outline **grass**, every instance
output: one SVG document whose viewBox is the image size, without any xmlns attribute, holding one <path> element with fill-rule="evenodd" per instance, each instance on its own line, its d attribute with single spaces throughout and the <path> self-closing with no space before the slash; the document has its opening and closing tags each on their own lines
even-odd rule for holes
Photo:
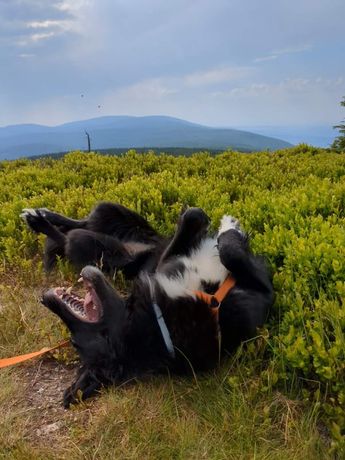
<svg viewBox="0 0 345 460">
<path fill-rule="evenodd" d="M 197 383 L 181 379 L 156 379 L 120 389 L 110 389 L 94 400 L 77 407 L 66 413 L 58 414 L 59 430 L 39 437 L 36 428 L 33 433 L 30 428 L 37 425 L 37 420 L 43 413 L 35 407 L 27 408 L 18 387 L 10 382 L 11 373 L 1 377 L 0 399 L 4 408 L 0 428 L 0 433 L 3 445 L 0 451 L 4 458 L 61 458 L 72 459 L 82 458 L 171 459 L 250 459 L 254 458 L 261 459 L 320 459 L 331 458 L 328 452 L 328 442 L 321 437 L 317 426 L 318 414 L 316 405 L 309 408 L 276 392 L 268 395 L 254 395 L 245 382 L 237 387 L 229 385 L 223 369 L 211 377 L 201 377 Z"/>
<path fill-rule="evenodd" d="M 221 367 L 212 373 L 191 378 L 159 377 L 121 387 L 103 390 L 101 395 L 68 411 L 63 410 L 61 404 L 62 391 L 73 378 L 75 370 L 73 353 L 63 350 L 56 355 L 1 371 L 0 376 L 0 402 L 2 409 L 0 425 L 0 458 L 13 459 L 138 459 L 322 459 L 333 458 L 330 439 L 322 424 L 319 403 L 303 401 L 292 386 L 281 392 L 269 384 L 263 387 L 259 375 L 265 367 L 262 357 L 264 353 L 264 340 L 257 340 L 255 354 L 260 354 L 260 359 L 252 359 L 250 346 L 225 360 Z M 72 273 L 57 273 L 53 279 L 42 277 L 35 289 L 18 280 L 17 275 L 8 276 L 1 288 L 1 303 L 6 315 L 0 314 L 2 355 L 10 355 L 38 349 L 44 345 L 57 343 L 66 332 L 58 320 L 38 303 L 42 287 L 60 283 L 68 277 L 73 281 Z M 65 361 L 73 362 L 66 368 Z M 41 330 L 50 332 L 42 336 Z"/>
</svg>

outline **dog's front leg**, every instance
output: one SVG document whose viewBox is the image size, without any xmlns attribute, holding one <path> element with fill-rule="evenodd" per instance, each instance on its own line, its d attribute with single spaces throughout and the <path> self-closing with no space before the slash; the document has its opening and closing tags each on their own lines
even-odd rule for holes
<svg viewBox="0 0 345 460">
<path fill-rule="evenodd" d="M 71 404 L 77 403 L 90 397 L 96 393 L 102 386 L 100 382 L 89 370 L 83 367 L 78 371 L 78 376 L 75 382 L 69 387 L 65 390 L 63 398 L 63 406 L 68 409 Z"/>
<path fill-rule="evenodd" d="M 187 256 L 195 249 L 207 232 L 209 226 L 210 220 L 204 211 L 200 208 L 188 208 L 180 217 L 174 237 L 162 255 L 159 262 L 157 269 L 172 256 Z"/>
</svg>

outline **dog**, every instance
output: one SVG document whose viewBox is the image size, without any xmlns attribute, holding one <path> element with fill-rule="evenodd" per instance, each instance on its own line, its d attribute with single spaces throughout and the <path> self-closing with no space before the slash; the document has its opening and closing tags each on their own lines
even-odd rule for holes
<svg viewBox="0 0 345 460">
<path fill-rule="evenodd" d="M 201 208 L 190 208 L 180 216 L 174 236 L 167 241 L 161 238 L 141 216 L 119 205 L 102 202 L 85 220 L 75 221 L 46 210 L 24 210 L 24 217 L 33 230 L 45 233 L 48 237 L 48 259 L 59 251 L 78 266 L 85 261 L 92 262 L 101 257 L 108 268 L 127 267 L 134 280 L 130 295 L 126 299 L 116 291 L 101 270 L 93 265 L 86 265 L 81 271 L 81 278 L 87 293 L 84 297 L 60 287 L 50 289 L 43 294 L 42 304 L 62 319 L 70 331 L 72 343 L 79 355 L 81 364 L 76 380 L 64 393 L 63 403 L 66 408 L 82 399 L 87 399 L 103 387 L 120 384 L 150 374 L 157 374 L 168 371 L 177 374 L 211 370 L 218 365 L 220 356 L 235 349 L 242 342 L 256 335 L 257 329 L 264 324 L 273 301 L 273 291 L 269 273 L 263 260 L 251 253 L 248 237 L 236 219 L 230 216 L 224 216 L 216 236 L 208 236 L 210 219 Z M 220 300 L 215 292 L 230 280 L 231 289 L 227 287 Z M 117 219 L 113 220 L 109 210 L 115 211 Z"/>
</svg>

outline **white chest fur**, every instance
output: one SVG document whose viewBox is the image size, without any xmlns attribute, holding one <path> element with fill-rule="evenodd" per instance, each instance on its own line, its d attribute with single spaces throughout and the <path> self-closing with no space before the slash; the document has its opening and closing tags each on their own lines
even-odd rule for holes
<svg viewBox="0 0 345 460">
<path fill-rule="evenodd" d="M 202 289 L 202 282 L 211 283 L 222 283 L 228 275 L 228 270 L 221 264 L 217 247 L 217 242 L 216 238 L 206 238 L 198 248 L 191 253 L 189 257 L 182 257 L 178 258 L 178 262 L 183 264 L 184 269 L 179 273 L 169 277 L 163 273 L 156 273 L 154 277 L 157 282 L 170 298 L 176 298 L 184 296 L 195 296 L 193 291 Z"/>
</svg>

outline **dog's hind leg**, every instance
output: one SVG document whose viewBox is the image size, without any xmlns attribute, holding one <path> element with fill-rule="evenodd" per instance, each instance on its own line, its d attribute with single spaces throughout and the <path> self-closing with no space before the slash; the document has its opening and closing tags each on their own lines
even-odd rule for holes
<svg viewBox="0 0 345 460">
<path fill-rule="evenodd" d="M 158 267 L 165 262 L 171 257 L 176 256 L 188 256 L 198 245 L 207 232 L 210 221 L 205 212 L 200 208 L 190 208 L 180 216 L 175 234 L 172 240 L 162 255 L 159 262 Z"/>
<path fill-rule="evenodd" d="M 66 235 L 57 228 L 50 223 L 42 214 L 39 210 L 32 210 L 28 210 L 25 214 L 25 216 L 22 216 L 28 225 L 33 231 L 37 233 L 41 233 L 45 235 L 56 243 L 60 247 L 64 247 L 66 239 Z"/>
<path fill-rule="evenodd" d="M 55 227 L 42 215 L 41 211 L 32 209 L 31 210 L 27 210 L 21 215 L 28 225 L 35 233 L 42 233 L 47 236 L 45 244 L 44 257 L 44 267 L 47 272 L 51 271 L 55 264 L 57 257 L 63 257 L 65 253 L 66 235 L 56 227 Z"/>
<path fill-rule="evenodd" d="M 51 238 L 47 237 L 45 242 L 44 249 L 44 254 L 43 258 L 44 264 L 44 268 L 46 272 L 50 272 L 54 267 L 56 263 L 57 258 L 63 258 L 65 254 L 65 247 L 58 244 L 53 240 Z"/>
<path fill-rule="evenodd" d="M 133 259 L 122 243 L 116 238 L 104 234 L 98 233 L 83 229 L 70 230 L 66 236 L 65 254 L 68 260 L 77 268 L 81 268 L 87 265 L 93 265 L 98 264 L 105 272 L 111 272 L 118 268 L 122 268 L 132 261 Z"/>
<path fill-rule="evenodd" d="M 146 243 L 156 242 L 161 239 L 157 233 L 141 215 L 119 204 L 107 202 L 100 202 L 90 214 L 87 220 L 86 228 L 89 230 L 110 235 L 124 241 L 132 241 Z"/>
<path fill-rule="evenodd" d="M 78 220 L 72 219 L 57 213 L 53 212 L 48 209 L 44 208 L 39 208 L 35 209 L 23 209 L 21 216 L 24 220 L 27 220 L 27 216 L 39 213 L 42 216 L 51 224 L 58 227 L 62 228 L 64 232 L 68 231 L 72 229 L 81 228 L 85 228 L 87 221 L 87 219 Z"/>
</svg>

